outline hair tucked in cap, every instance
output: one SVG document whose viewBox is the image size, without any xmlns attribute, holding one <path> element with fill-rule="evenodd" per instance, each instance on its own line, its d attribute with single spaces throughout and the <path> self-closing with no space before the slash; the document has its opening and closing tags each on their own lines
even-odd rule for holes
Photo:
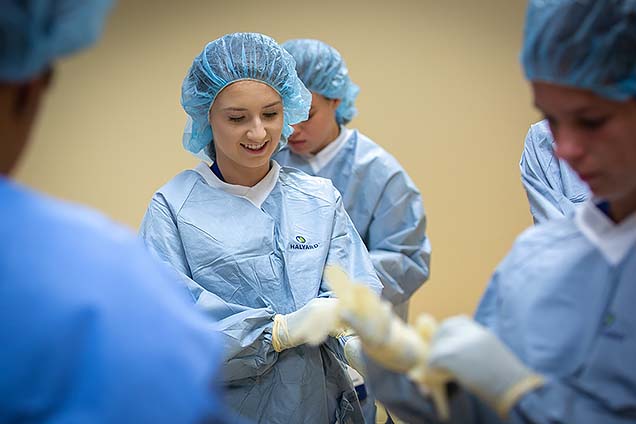
<svg viewBox="0 0 636 424">
<path fill-rule="evenodd" d="M 0 15 L 0 81 L 9 82 L 25 81 L 35 77 L 47 69 L 56 59 L 87 47 L 94 43 L 101 34 L 105 18 L 111 6 L 111 0 L 6 0 L 1 3 L 2 11 Z"/>
<path fill-rule="evenodd" d="M 590 90 L 601 96 L 615 100 L 624 100 L 636 97 L 636 0 L 530 0 L 527 12 L 522 55 L 522 62 L 527 78 L 532 81 L 541 81 Z"/>
<path fill-rule="evenodd" d="M 336 49 L 321 41 L 312 39 L 294 39 L 281 44 L 294 58 L 296 62 L 296 69 L 300 78 L 309 90 L 331 99 L 341 99 L 341 103 L 336 112 L 336 119 L 339 124 L 347 124 L 357 113 L 354 103 L 359 91 L 359 87 L 351 81 L 344 59 Z"/>
<path fill-rule="evenodd" d="M 272 87 L 282 97 L 284 122 L 279 148 L 283 146 L 293 131 L 292 125 L 307 119 L 311 103 L 311 95 L 297 76 L 293 57 L 271 38 L 265 35 L 256 33 L 235 33 L 226 35 L 207 44 L 202 51 L 194 60 L 182 84 L 181 104 L 189 117 L 183 137 L 183 144 L 186 149 L 194 154 L 208 156 L 213 160 L 215 155 L 212 129 L 209 122 L 209 110 L 216 97 L 222 89 L 234 82 L 248 79 L 262 82 Z"/>
</svg>

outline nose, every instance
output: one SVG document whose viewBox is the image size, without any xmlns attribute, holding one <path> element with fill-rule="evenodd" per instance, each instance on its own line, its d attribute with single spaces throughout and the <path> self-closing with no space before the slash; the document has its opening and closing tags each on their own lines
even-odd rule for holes
<svg viewBox="0 0 636 424">
<path fill-rule="evenodd" d="M 559 126 L 559 128 L 552 128 L 552 132 L 556 143 L 556 147 L 555 151 L 557 156 L 571 164 L 573 164 L 580 160 L 585 154 L 585 142 L 581 133 L 581 132 L 574 128 L 570 128 L 566 126 Z"/>
<path fill-rule="evenodd" d="M 292 137 L 298 137 L 300 134 L 302 130 L 302 124 L 300 123 L 292 125 L 291 125 L 293 129 Z"/>
<path fill-rule="evenodd" d="M 254 141 L 258 142 L 262 141 L 266 138 L 267 134 L 266 130 L 261 119 L 259 118 L 255 118 L 247 132 L 247 137 L 250 141 Z"/>
</svg>

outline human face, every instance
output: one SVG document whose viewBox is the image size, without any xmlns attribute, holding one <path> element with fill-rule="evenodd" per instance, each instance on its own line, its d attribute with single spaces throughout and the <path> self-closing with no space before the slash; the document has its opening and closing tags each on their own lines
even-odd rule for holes
<svg viewBox="0 0 636 424">
<path fill-rule="evenodd" d="M 312 92 L 312 103 L 308 118 L 306 121 L 293 125 L 294 131 L 288 140 L 288 144 L 293 153 L 303 155 L 310 154 L 316 154 L 330 143 L 336 139 L 339 133 L 339 128 L 335 116 L 335 112 L 341 101 L 340 99 L 329 99 L 321 95 Z"/>
<path fill-rule="evenodd" d="M 618 214 L 618 220 L 636 210 L 636 100 L 621 102 L 605 99 L 590 91 L 534 81 L 532 85 L 536 106 L 545 114 L 556 142 L 556 155 L 568 162 L 595 195 L 610 202 L 612 214 Z"/>
<path fill-rule="evenodd" d="M 222 90 L 217 96 L 210 110 L 210 123 L 213 131 L 217 163 L 226 181 L 233 184 L 252 186 L 262 179 L 270 169 L 269 161 L 279 143 L 283 126 L 283 104 L 280 96 L 272 87 L 257 81 L 245 80 L 233 83 Z"/>
</svg>

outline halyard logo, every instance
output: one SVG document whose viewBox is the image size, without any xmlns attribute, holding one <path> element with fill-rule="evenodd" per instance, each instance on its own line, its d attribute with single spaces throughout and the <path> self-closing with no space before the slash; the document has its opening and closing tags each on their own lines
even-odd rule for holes
<svg viewBox="0 0 636 424">
<path fill-rule="evenodd" d="M 299 243 L 290 243 L 290 249 L 297 250 L 311 250 L 315 249 L 319 247 L 319 244 L 306 244 L 307 240 L 302 236 L 299 235 L 295 237 L 295 241 Z"/>
</svg>

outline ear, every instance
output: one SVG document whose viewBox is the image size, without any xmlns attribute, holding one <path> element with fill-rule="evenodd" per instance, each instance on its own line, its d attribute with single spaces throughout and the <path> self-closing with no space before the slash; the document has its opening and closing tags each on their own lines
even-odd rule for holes
<svg viewBox="0 0 636 424">
<path fill-rule="evenodd" d="M 334 111 L 339 107 L 342 102 L 342 100 L 340 99 L 330 99 L 332 103 L 332 106 Z"/>
</svg>

